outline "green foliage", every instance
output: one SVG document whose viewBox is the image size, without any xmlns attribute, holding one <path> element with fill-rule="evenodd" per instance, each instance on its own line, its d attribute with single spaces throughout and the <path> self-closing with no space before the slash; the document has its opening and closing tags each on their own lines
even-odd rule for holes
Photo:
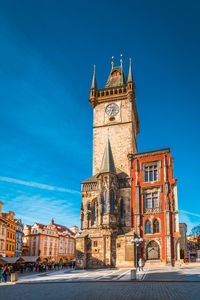
<svg viewBox="0 0 200 300">
<path fill-rule="evenodd" d="M 191 230 L 191 234 L 194 236 L 199 235 L 200 233 L 200 225 L 197 226 L 196 226 Z"/>
</svg>

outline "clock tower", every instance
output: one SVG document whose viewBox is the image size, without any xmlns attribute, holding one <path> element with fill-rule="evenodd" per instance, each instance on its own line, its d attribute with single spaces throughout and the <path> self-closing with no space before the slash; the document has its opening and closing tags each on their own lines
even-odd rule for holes
<svg viewBox="0 0 200 300">
<path fill-rule="evenodd" d="M 108 133 L 109 131 L 109 137 L 114 159 L 115 166 L 127 174 L 130 174 L 129 163 L 127 157 L 128 153 L 137 153 L 137 133 L 139 133 L 139 123 L 135 100 L 135 85 L 133 79 L 131 61 L 130 62 L 128 81 L 124 73 L 121 59 L 121 66 L 114 67 L 112 61 L 112 66 L 105 88 L 101 89 L 97 88 L 95 69 L 90 92 L 90 103 L 93 108 L 93 176 L 99 172 L 102 158 Z"/>
<path fill-rule="evenodd" d="M 134 248 L 131 242 L 134 236 L 132 224 L 132 205 L 130 167 L 130 162 L 128 159 L 128 154 L 137 152 L 137 134 L 139 131 L 139 124 L 135 100 L 135 86 L 132 75 L 131 62 L 130 63 L 128 81 L 124 73 L 121 59 L 121 65 L 117 67 L 112 66 L 106 85 L 103 89 L 98 89 L 97 84 L 95 70 L 90 91 L 90 97 L 89 101 L 93 109 L 93 176 L 87 179 L 82 182 L 82 200 L 80 217 L 81 221 L 81 232 L 76 240 L 76 254 L 77 262 L 76 266 L 81 268 L 85 267 L 88 268 L 109 266 L 124 267 L 133 267 L 134 257 Z"/>
</svg>

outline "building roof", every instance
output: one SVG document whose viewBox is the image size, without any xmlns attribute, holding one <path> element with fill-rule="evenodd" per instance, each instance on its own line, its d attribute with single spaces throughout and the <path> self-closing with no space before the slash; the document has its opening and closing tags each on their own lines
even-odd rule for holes
<svg viewBox="0 0 200 300">
<path fill-rule="evenodd" d="M 22 256 L 19 258 L 23 259 L 24 262 L 35 262 L 39 260 L 41 258 L 38 256 Z"/>
<path fill-rule="evenodd" d="M 39 228 L 43 229 L 45 225 L 38 223 L 34 223 L 37 224 Z"/>
<path fill-rule="evenodd" d="M 170 148 L 163 148 L 165 149 L 154 150 L 140 153 L 130 154 L 129 155 L 130 157 L 135 158 L 139 158 L 149 156 L 165 154 L 170 152 Z"/>
<path fill-rule="evenodd" d="M 54 224 L 59 232 L 63 232 L 67 231 L 68 232 L 72 235 L 74 235 L 74 232 L 73 232 L 68 228 L 65 226 L 57 224 L 54 223 Z"/>
<path fill-rule="evenodd" d="M 21 257 L 0 257 L 0 262 L 3 262 L 4 264 L 8 263 L 9 264 L 16 263 L 19 259 L 20 261 Z"/>
<path fill-rule="evenodd" d="M 119 67 L 112 67 L 105 87 L 107 88 L 111 87 L 115 87 L 119 86 L 127 84 L 126 83 L 126 78 L 124 73 L 123 70 L 122 66 L 117 66 Z"/>
<path fill-rule="evenodd" d="M 113 157 L 111 148 L 109 139 L 109 135 L 107 138 L 107 142 L 105 148 L 103 157 L 100 170 L 100 173 L 114 173 L 115 175 L 116 171 L 116 170 Z"/>
<path fill-rule="evenodd" d="M 100 174 L 101 173 L 97 173 L 97 174 L 81 182 L 81 184 L 89 183 L 93 183 L 97 182 L 97 178 Z M 124 172 L 118 168 L 116 168 L 116 173 L 117 175 L 124 174 Z"/>
</svg>

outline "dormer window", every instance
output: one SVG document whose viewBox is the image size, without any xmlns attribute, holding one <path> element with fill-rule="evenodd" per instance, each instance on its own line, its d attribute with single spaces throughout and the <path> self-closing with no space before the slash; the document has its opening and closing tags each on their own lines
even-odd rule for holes
<svg viewBox="0 0 200 300">
<path fill-rule="evenodd" d="M 120 74 L 120 72 L 116 71 L 114 71 L 111 76 L 114 77 L 121 75 Z"/>
</svg>

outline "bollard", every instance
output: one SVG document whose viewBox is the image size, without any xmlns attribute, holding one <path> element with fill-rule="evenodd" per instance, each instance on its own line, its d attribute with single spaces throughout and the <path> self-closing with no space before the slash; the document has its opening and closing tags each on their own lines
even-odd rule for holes
<svg viewBox="0 0 200 300">
<path fill-rule="evenodd" d="M 18 274 L 16 273 L 12 273 L 11 272 L 10 277 L 11 282 L 16 282 L 18 279 Z"/>
<path fill-rule="evenodd" d="M 136 280 L 136 269 L 132 269 L 131 272 L 131 280 Z"/>
</svg>

